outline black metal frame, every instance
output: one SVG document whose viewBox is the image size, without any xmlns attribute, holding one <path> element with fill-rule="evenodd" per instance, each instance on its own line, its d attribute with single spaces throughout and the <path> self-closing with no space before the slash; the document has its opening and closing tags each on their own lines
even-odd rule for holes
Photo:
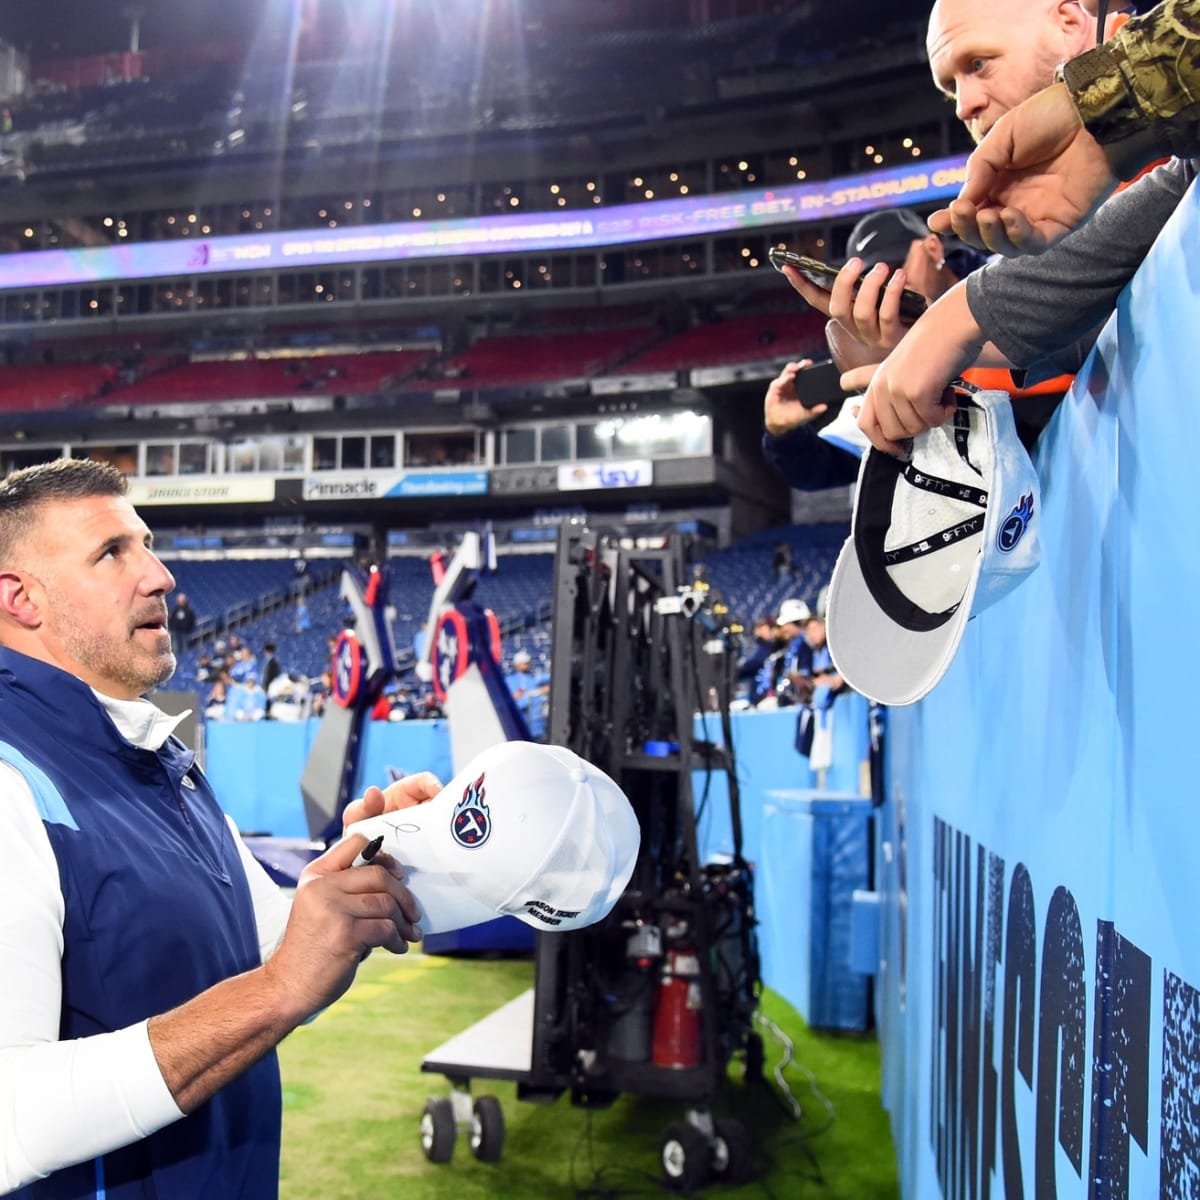
<svg viewBox="0 0 1200 1200">
<path fill-rule="evenodd" d="M 707 1103 L 723 1081 L 730 1056 L 747 1045 L 760 986 L 750 870 L 743 859 L 736 779 L 728 772 L 735 852 L 730 864 L 704 866 L 699 857 L 692 772 L 731 766 L 726 750 L 693 738 L 693 712 L 708 704 L 700 685 L 701 648 L 724 644 L 724 656 L 737 651 L 706 604 L 706 592 L 689 574 L 690 541 L 682 535 L 655 549 L 632 548 L 581 526 L 565 526 L 560 535 L 556 570 L 550 741 L 569 747 L 614 777 L 628 796 L 642 825 L 642 848 L 632 879 L 613 912 L 597 926 L 567 934 L 538 934 L 532 1068 L 517 1084 L 522 1099 L 551 1098 L 569 1089 L 574 1103 L 590 1106 L 607 1104 L 621 1092 Z M 693 1067 L 665 1067 L 635 1053 L 631 1060 L 616 1031 L 622 1019 L 648 1019 L 659 982 L 660 961 L 633 960 L 626 949 L 640 928 L 682 922 L 697 960 L 702 1012 L 699 1063 Z M 727 690 L 717 689 L 726 745 L 730 747 Z"/>
</svg>

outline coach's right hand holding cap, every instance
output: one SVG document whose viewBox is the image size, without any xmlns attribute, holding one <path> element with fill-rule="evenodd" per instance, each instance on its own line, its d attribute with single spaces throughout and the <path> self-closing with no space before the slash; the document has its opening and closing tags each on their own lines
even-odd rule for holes
<svg viewBox="0 0 1200 1200">
<path fill-rule="evenodd" d="M 563 747 L 512 740 L 482 751 L 433 798 L 416 806 L 375 816 L 346 827 L 346 834 L 361 833 L 369 839 L 384 835 L 383 850 L 403 866 L 405 883 L 422 910 L 420 927 L 424 934 L 449 932 L 510 914 L 538 929 L 558 932 L 582 928 L 603 919 L 613 908 L 632 876 L 640 846 L 640 825 L 626 795 L 608 775 Z"/>
</svg>

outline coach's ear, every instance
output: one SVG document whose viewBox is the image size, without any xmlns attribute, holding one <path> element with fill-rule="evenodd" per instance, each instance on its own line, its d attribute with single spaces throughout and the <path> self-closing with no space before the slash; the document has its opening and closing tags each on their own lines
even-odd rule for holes
<svg viewBox="0 0 1200 1200">
<path fill-rule="evenodd" d="M 29 589 L 31 584 L 37 585 L 32 577 L 21 571 L 9 570 L 0 572 L 0 621 L 15 624 L 23 628 L 32 629 L 38 628 L 43 623 L 39 605 Z"/>
</svg>

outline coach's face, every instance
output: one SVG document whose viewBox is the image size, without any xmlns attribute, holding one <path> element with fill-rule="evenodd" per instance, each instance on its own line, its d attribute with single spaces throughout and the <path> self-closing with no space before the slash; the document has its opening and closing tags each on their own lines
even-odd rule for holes
<svg viewBox="0 0 1200 1200">
<path fill-rule="evenodd" d="M 152 534 L 125 497 L 97 496 L 74 500 L 41 503 L 15 554 L 19 567 L 14 573 L 24 590 L 17 616 L 24 627 L 24 644 L 13 644 L 71 673 L 101 693 L 115 698 L 134 699 L 168 679 L 176 668 L 167 626 L 167 595 L 174 586 L 174 577 L 152 551 Z"/>
</svg>

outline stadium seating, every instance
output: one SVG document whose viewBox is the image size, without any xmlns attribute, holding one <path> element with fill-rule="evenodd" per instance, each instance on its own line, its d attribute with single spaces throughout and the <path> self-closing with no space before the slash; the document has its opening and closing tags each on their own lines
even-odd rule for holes
<svg viewBox="0 0 1200 1200">
<path fill-rule="evenodd" d="M 792 311 L 735 315 L 715 322 L 696 324 L 670 340 L 662 343 L 627 361 L 617 368 L 617 373 L 641 373 L 733 364 L 756 360 L 803 356 L 824 349 L 824 317 L 797 304 L 792 306 Z"/>
<path fill-rule="evenodd" d="M 229 609 L 254 602 L 269 593 L 287 591 L 295 580 L 293 560 L 289 558 L 272 559 L 200 561 L 184 560 L 168 560 L 166 564 L 176 579 L 176 591 L 186 593 L 199 621 L 222 618 Z"/>
<path fill-rule="evenodd" d="M 540 382 L 591 377 L 614 368 L 657 336 L 655 329 L 640 327 L 581 330 L 569 333 L 525 334 L 482 337 L 466 350 L 448 360 L 441 369 L 442 378 L 428 381 L 420 386 L 434 388 L 462 382 L 473 388 L 500 387 Z"/>
<path fill-rule="evenodd" d="M 379 391 L 409 376 L 433 355 L 429 349 L 304 357 L 270 358 L 229 361 L 192 362 L 153 373 L 110 393 L 110 403 L 135 404 L 192 402 L 300 396 L 308 394 L 359 394 Z"/>
<path fill-rule="evenodd" d="M 815 612 L 820 591 L 829 582 L 837 555 L 848 533 L 846 524 L 829 524 L 768 529 L 706 557 L 704 577 L 724 599 L 733 613 L 740 615 L 747 627 L 760 615 L 777 612 L 782 600 L 793 597 L 803 599 Z M 782 542 L 786 542 L 792 550 L 793 571 L 791 579 L 778 579 L 772 567 L 773 550 Z"/>
<path fill-rule="evenodd" d="M 328 638 L 346 626 L 347 608 L 338 591 L 338 570 L 306 596 L 311 628 L 303 634 L 295 631 L 295 608 L 289 596 L 295 577 L 292 559 L 169 563 L 179 589 L 187 593 L 201 621 L 239 613 L 235 633 L 260 656 L 264 643 L 275 642 L 283 669 L 315 679 L 329 668 Z M 760 614 L 776 612 L 784 598 L 801 597 L 815 610 L 819 592 L 828 583 L 836 556 L 848 532 L 842 523 L 769 529 L 703 558 L 697 571 L 721 597 L 733 615 L 748 626 Z M 551 553 L 501 555 L 497 572 L 480 572 L 471 599 L 496 614 L 503 631 L 502 668 L 510 671 L 513 654 L 522 649 L 530 653 L 536 670 L 551 670 L 551 599 L 553 595 L 554 557 Z M 390 593 L 397 651 L 403 661 L 414 647 L 427 617 L 434 586 L 430 565 L 423 556 L 390 557 Z M 180 650 L 178 671 L 168 687 L 179 691 L 196 687 L 195 664 L 202 649 L 212 650 L 211 638 L 205 646 Z M 791 579 L 778 579 L 771 566 L 774 549 L 784 540 L 792 549 L 794 569 Z"/>
<path fill-rule="evenodd" d="M 118 369 L 114 364 L 74 363 L 59 365 L 45 365 L 35 364 L 0 367 L 0 412 L 25 412 L 66 408 L 92 401 L 115 379 Z"/>
</svg>

